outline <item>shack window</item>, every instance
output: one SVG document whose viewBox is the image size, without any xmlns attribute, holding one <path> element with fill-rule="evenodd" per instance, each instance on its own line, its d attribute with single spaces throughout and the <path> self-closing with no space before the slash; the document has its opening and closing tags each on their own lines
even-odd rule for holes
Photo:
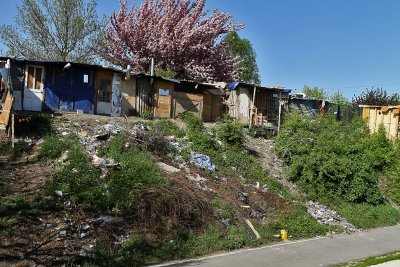
<svg viewBox="0 0 400 267">
<path fill-rule="evenodd" d="M 27 84 L 27 89 L 33 90 L 37 89 L 41 90 L 43 86 L 42 82 L 44 74 L 44 68 L 41 66 L 29 66 L 27 69 L 27 81 L 26 86 Z"/>
<path fill-rule="evenodd" d="M 99 93 L 98 98 L 99 96 L 98 101 L 103 102 L 111 102 L 111 97 L 112 91 L 111 84 L 111 80 L 103 79 L 101 79 L 100 82 L 100 87 L 98 93 Z"/>
<path fill-rule="evenodd" d="M 85 84 L 89 83 L 89 75 L 88 74 L 84 74 L 83 77 L 83 83 L 87 83 Z"/>
</svg>

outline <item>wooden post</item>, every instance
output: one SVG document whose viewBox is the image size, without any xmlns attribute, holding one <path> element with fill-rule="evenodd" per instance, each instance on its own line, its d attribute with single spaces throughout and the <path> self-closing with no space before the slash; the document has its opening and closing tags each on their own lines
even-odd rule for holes
<svg viewBox="0 0 400 267">
<path fill-rule="evenodd" d="M 281 92 L 279 92 L 279 105 L 278 120 L 278 135 L 280 131 L 281 121 L 281 115 L 282 105 L 281 96 Z"/>
<path fill-rule="evenodd" d="M 250 117 L 249 120 L 250 120 L 249 124 L 249 128 L 251 128 L 252 124 L 253 110 L 255 106 L 256 89 L 256 86 L 254 86 L 253 95 L 252 101 L 252 105 L 250 113 Z"/>
<path fill-rule="evenodd" d="M 12 112 L 11 117 L 11 132 L 12 144 L 12 148 L 14 148 L 15 139 L 14 136 L 15 138 L 14 121 L 14 112 Z"/>
</svg>

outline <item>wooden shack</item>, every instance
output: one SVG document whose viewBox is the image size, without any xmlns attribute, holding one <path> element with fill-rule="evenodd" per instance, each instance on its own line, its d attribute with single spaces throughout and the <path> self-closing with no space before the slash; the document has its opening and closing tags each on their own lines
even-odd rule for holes
<svg viewBox="0 0 400 267">
<path fill-rule="evenodd" d="M 393 140 L 399 138 L 399 130 L 400 126 L 399 122 L 400 110 L 400 106 L 381 106 L 363 105 L 358 106 L 362 109 L 362 116 L 367 122 L 370 130 L 372 134 L 378 131 L 380 126 L 383 125 L 385 129 L 387 137 Z"/>
<path fill-rule="evenodd" d="M 290 90 L 287 90 L 281 87 L 264 87 L 251 84 L 241 83 L 236 82 L 227 85 L 228 93 L 227 103 L 229 115 L 243 123 L 249 125 L 261 125 L 269 127 L 278 127 L 280 115 L 284 110 L 288 111 L 288 102 Z"/>
<path fill-rule="evenodd" d="M 95 65 L 70 62 L 58 61 L 36 60 L 24 58 L 9 58 L 10 62 L 10 67 L 11 83 L 13 88 L 14 106 L 14 111 L 40 112 L 44 111 L 57 112 L 75 112 L 79 111 L 89 114 L 98 114 L 116 116 L 121 116 L 121 104 L 122 96 L 120 90 L 122 72 L 116 69 Z"/>
<path fill-rule="evenodd" d="M 206 122 L 214 121 L 223 115 L 224 111 L 224 97 L 225 95 L 224 90 L 215 84 L 200 83 L 191 81 L 181 81 L 180 83 L 175 85 L 175 89 L 173 93 L 173 116 L 175 117 L 184 112 L 191 112 Z"/>
</svg>

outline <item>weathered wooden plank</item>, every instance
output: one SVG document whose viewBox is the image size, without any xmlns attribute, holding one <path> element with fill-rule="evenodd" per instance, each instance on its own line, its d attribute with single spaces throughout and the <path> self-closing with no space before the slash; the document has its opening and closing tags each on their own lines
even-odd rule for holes
<svg viewBox="0 0 400 267">
<path fill-rule="evenodd" d="M 13 96 L 9 93 L 11 92 L 7 92 L 7 96 L 2 111 L 0 115 L 0 124 L 4 124 L 6 128 L 8 125 L 10 116 L 13 102 Z"/>
</svg>

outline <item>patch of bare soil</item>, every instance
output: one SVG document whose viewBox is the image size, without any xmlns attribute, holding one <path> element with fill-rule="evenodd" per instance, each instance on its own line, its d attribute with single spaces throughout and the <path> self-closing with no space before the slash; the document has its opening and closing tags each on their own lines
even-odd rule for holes
<svg viewBox="0 0 400 267">
<path fill-rule="evenodd" d="M 247 149 L 256 153 L 260 161 L 261 167 L 273 178 L 277 180 L 289 188 L 292 194 L 296 196 L 304 196 L 297 188 L 295 184 L 289 180 L 286 174 L 288 169 L 286 165 L 277 155 L 274 148 L 274 140 L 270 139 L 259 138 L 255 138 L 248 136 L 247 137 L 245 145 Z"/>
</svg>

